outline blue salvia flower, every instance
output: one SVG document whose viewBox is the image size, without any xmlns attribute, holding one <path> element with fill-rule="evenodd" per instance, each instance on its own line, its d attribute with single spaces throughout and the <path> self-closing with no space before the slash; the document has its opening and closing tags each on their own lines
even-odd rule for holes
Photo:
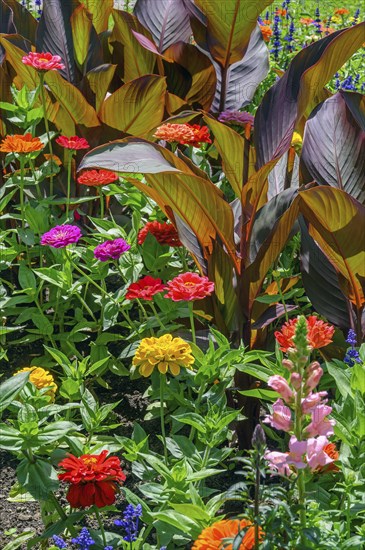
<svg viewBox="0 0 365 550">
<path fill-rule="evenodd" d="M 109 546 L 104 547 L 104 550 L 113 550 L 113 546 L 109 545 Z"/>
<path fill-rule="evenodd" d="M 360 13 L 360 9 L 357 9 L 354 15 L 354 20 L 352 22 L 352 26 L 356 25 L 358 21 Z"/>
<path fill-rule="evenodd" d="M 138 537 L 139 527 L 139 520 L 142 515 L 142 507 L 140 503 L 135 506 L 129 504 L 125 509 L 123 513 L 123 520 L 114 520 L 114 525 L 122 527 L 125 531 L 125 535 L 122 539 L 128 542 L 132 542 L 136 541 Z"/>
<path fill-rule="evenodd" d="M 280 17 L 277 15 L 274 16 L 273 35 L 273 48 L 270 52 L 274 54 L 274 59 L 277 61 L 279 57 L 279 53 L 282 48 L 280 38 L 281 32 L 279 24 L 280 24 Z"/>
<path fill-rule="evenodd" d="M 290 53 L 293 52 L 293 45 L 294 35 L 295 29 L 294 20 L 291 20 L 289 27 L 288 35 L 287 35 L 286 39 L 288 43 L 287 45 L 287 49 Z"/>
<path fill-rule="evenodd" d="M 321 34 L 321 24 L 320 11 L 318 6 L 315 11 L 315 17 L 314 24 L 316 28 L 316 32 L 317 34 Z"/>
<path fill-rule="evenodd" d="M 52 538 L 54 545 L 61 550 L 65 549 L 67 548 L 67 544 L 62 537 L 61 537 L 57 535 L 53 535 Z"/>
<path fill-rule="evenodd" d="M 83 527 L 78 537 L 74 538 L 71 539 L 71 542 L 79 547 L 79 550 L 89 550 L 91 546 L 95 544 L 95 542 L 90 535 L 89 530 L 85 527 Z"/>
<path fill-rule="evenodd" d="M 265 15 L 265 19 L 268 20 L 270 19 L 270 13 L 268 10 Z"/>
<path fill-rule="evenodd" d="M 339 88 L 340 90 L 341 84 L 339 77 L 339 73 L 337 73 L 339 72 L 335 73 L 335 79 L 336 77 L 335 84 L 335 88 L 338 92 Z"/>
<path fill-rule="evenodd" d="M 354 347 L 357 345 L 357 340 L 355 332 L 353 329 L 350 329 L 346 340 L 347 343 L 352 347 L 348 349 L 344 358 L 344 362 L 350 366 L 352 367 L 356 363 L 361 363 L 361 361 L 358 350 Z"/>
<path fill-rule="evenodd" d="M 360 89 L 361 93 L 365 93 L 365 82 L 363 82 Z"/>
</svg>

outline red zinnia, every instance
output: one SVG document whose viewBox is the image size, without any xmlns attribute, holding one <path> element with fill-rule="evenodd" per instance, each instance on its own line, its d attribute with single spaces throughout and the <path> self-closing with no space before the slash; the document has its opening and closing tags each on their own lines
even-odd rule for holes
<svg viewBox="0 0 365 550">
<path fill-rule="evenodd" d="M 132 284 L 128 287 L 126 295 L 126 299 L 132 300 L 133 299 L 143 299 L 149 301 L 151 301 L 154 295 L 158 293 L 163 291 L 166 287 L 159 278 L 154 278 L 150 276 L 145 276 L 137 282 Z"/>
<path fill-rule="evenodd" d="M 197 273 L 187 272 L 176 277 L 167 283 L 168 289 L 168 293 L 164 296 L 173 300 L 174 301 L 192 301 L 205 298 L 214 292 L 214 282 L 209 281 L 208 277 L 198 275 Z"/>
<path fill-rule="evenodd" d="M 143 244 L 146 238 L 148 233 L 152 234 L 160 244 L 164 245 L 175 246 L 183 246 L 179 239 L 178 233 L 173 225 L 168 223 L 161 223 L 157 221 L 152 222 L 147 222 L 145 226 L 139 231 L 138 236 L 138 244 Z"/>
<path fill-rule="evenodd" d="M 120 462 L 119 458 L 115 457 L 106 458 L 109 452 L 105 450 L 98 455 L 84 455 L 77 457 L 71 454 L 59 463 L 59 467 L 63 468 L 65 472 L 57 475 L 59 479 L 71 484 L 67 494 L 67 499 L 71 506 L 75 508 L 84 508 L 95 504 L 99 508 L 115 503 L 115 495 L 118 488 L 117 484 L 125 481 L 126 477 L 121 468 Z"/>
<path fill-rule="evenodd" d="M 91 186 L 100 186 L 107 185 L 114 182 L 118 180 L 118 175 L 111 171 L 101 169 L 99 170 L 91 170 L 83 172 L 79 177 L 77 181 L 80 184 Z"/>
<path fill-rule="evenodd" d="M 307 336 L 308 344 L 314 349 L 318 349 L 326 346 L 332 342 L 332 338 L 335 330 L 333 326 L 319 319 L 315 316 L 310 316 L 306 319 L 307 325 Z M 289 348 L 293 348 L 294 346 L 293 339 L 298 318 L 296 318 L 284 323 L 281 330 L 274 333 L 275 337 L 279 343 L 282 351 L 287 352 Z"/>
<path fill-rule="evenodd" d="M 61 136 L 56 139 L 57 143 L 61 146 L 67 149 L 76 150 L 86 149 L 90 147 L 90 146 L 86 139 L 75 136 L 68 137 L 64 136 Z"/>
<path fill-rule="evenodd" d="M 34 68 L 39 71 L 60 70 L 64 69 L 65 67 L 60 56 L 57 55 L 53 56 L 50 52 L 43 53 L 29 52 L 29 54 L 23 57 L 22 60 L 23 64 L 30 66 Z"/>
</svg>

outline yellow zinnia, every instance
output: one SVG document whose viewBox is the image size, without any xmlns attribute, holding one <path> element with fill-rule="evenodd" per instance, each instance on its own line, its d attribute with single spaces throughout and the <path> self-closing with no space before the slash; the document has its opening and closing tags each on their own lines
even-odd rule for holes
<svg viewBox="0 0 365 550">
<path fill-rule="evenodd" d="M 30 371 L 29 381 L 35 385 L 39 389 L 50 388 L 48 394 L 53 396 L 57 390 L 57 386 L 51 373 L 48 371 L 40 367 L 32 366 L 34 367 L 27 367 L 20 370 L 15 373 L 15 375 L 24 372 Z"/>
<path fill-rule="evenodd" d="M 147 377 L 152 373 L 156 366 L 161 374 L 166 374 L 169 369 L 174 376 L 179 374 L 181 367 L 189 368 L 194 363 L 194 359 L 190 345 L 185 341 L 179 337 L 173 338 L 171 334 L 167 334 L 158 338 L 155 337 L 145 338 L 141 341 L 133 360 L 133 366 L 139 367 L 139 371 L 142 376 Z"/>
</svg>

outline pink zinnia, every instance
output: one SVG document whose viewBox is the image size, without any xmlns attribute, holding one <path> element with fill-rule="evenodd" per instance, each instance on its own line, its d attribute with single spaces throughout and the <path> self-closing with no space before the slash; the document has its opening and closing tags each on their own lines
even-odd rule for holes
<svg viewBox="0 0 365 550">
<path fill-rule="evenodd" d="M 315 407 L 312 411 L 311 416 L 312 419 L 310 424 L 305 429 L 306 434 L 310 437 L 321 436 L 328 436 L 334 434 L 333 426 L 336 424 L 335 420 L 328 419 L 327 417 L 332 411 L 332 407 L 327 405 L 321 404 Z"/>
<path fill-rule="evenodd" d="M 60 56 L 56 55 L 52 55 L 50 52 L 43 53 L 29 52 L 29 54 L 23 57 L 22 60 L 23 64 L 31 66 L 37 70 L 43 72 L 51 70 L 63 70 L 65 67 Z"/>
<path fill-rule="evenodd" d="M 320 436 L 317 438 L 312 438 L 308 439 L 307 444 L 307 459 L 308 465 L 311 469 L 313 471 L 319 467 L 322 467 L 335 461 L 327 454 L 325 450 L 329 442 L 326 436 Z"/>
<path fill-rule="evenodd" d="M 120 238 L 113 240 L 109 240 L 105 242 L 98 245 L 94 250 L 94 257 L 101 261 L 116 260 L 120 258 L 120 256 L 131 248 L 129 244 L 122 238 Z"/>
<path fill-rule="evenodd" d="M 41 236 L 41 245 L 47 245 L 56 248 L 63 248 L 71 244 L 78 242 L 82 235 L 81 230 L 77 226 L 69 225 L 61 225 L 53 228 L 49 231 Z"/>
<path fill-rule="evenodd" d="M 176 277 L 167 283 L 168 289 L 168 293 L 164 296 L 173 300 L 174 301 L 192 301 L 202 299 L 211 295 L 214 291 L 214 283 L 210 281 L 207 276 L 201 276 L 196 273 L 190 272 L 186 272 Z"/>
<path fill-rule="evenodd" d="M 287 432 L 292 429 L 293 425 L 291 418 L 291 412 L 289 408 L 285 406 L 282 400 L 278 399 L 273 405 L 273 411 L 272 415 L 267 415 L 263 422 L 266 423 L 271 424 L 271 426 L 277 429 Z"/>
<path fill-rule="evenodd" d="M 268 382 L 268 386 L 275 390 L 282 398 L 286 403 L 288 403 L 293 400 L 294 394 L 285 378 L 278 375 L 274 375 L 269 378 Z"/>
<path fill-rule="evenodd" d="M 74 150 L 88 149 L 90 146 L 86 139 L 75 136 L 68 137 L 64 136 L 59 136 L 56 140 L 57 143 L 61 146 L 67 149 Z"/>
</svg>

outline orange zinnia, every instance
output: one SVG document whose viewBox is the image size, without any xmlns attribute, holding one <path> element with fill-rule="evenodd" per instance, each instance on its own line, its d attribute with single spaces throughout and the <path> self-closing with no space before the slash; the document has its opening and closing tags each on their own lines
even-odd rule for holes
<svg viewBox="0 0 365 550">
<path fill-rule="evenodd" d="M 24 135 L 11 135 L 7 136 L 2 142 L 0 146 L 0 151 L 6 153 L 16 153 L 25 154 L 41 150 L 44 146 L 40 139 L 37 137 L 33 137 L 31 133 L 28 133 Z"/>
<path fill-rule="evenodd" d="M 198 147 L 200 143 L 211 143 L 208 126 L 191 125 L 187 123 L 181 124 L 175 124 L 167 123 L 158 127 L 154 134 L 154 137 L 169 142 L 174 142 L 187 145 L 191 145 Z"/>
<path fill-rule="evenodd" d="M 225 542 L 229 542 L 229 539 L 233 540 L 243 529 L 248 528 L 240 545 L 238 550 L 249 550 L 253 549 L 255 544 L 254 527 L 250 521 L 244 519 L 242 520 L 230 520 L 229 519 L 219 521 L 204 529 L 195 542 L 191 550 L 220 550 L 223 548 L 226 550 L 232 550 L 232 544 L 224 545 Z M 262 529 L 259 529 L 259 538 L 261 543 L 263 537 L 263 533 Z"/>
<path fill-rule="evenodd" d="M 306 319 L 307 325 L 307 339 L 309 346 L 314 349 L 318 349 L 326 346 L 331 343 L 334 332 L 334 327 L 314 316 L 310 316 Z M 274 334 L 276 339 L 280 345 L 281 351 L 287 352 L 289 349 L 294 347 L 293 339 L 295 334 L 296 325 L 298 317 L 287 322 L 282 326 L 281 331 L 276 331 Z"/>
<path fill-rule="evenodd" d="M 346 15 L 350 13 L 348 9 L 344 8 L 339 8 L 334 11 L 335 16 L 336 15 Z"/>
<path fill-rule="evenodd" d="M 323 450 L 332 460 L 337 461 L 339 458 L 339 453 L 334 443 L 328 443 L 323 449 Z M 331 471 L 334 472 L 338 472 L 339 470 L 338 466 L 336 465 L 332 462 L 321 468 L 320 469 L 321 472 L 327 472 Z"/>
<path fill-rule="evenodd" d="M 269 42 L 270 39 L 273 33 L 272 29 L 267 25 L 263 25 L 260 27 L 263 38 L 266 41 L 264 42 Z"/>
</svg>

